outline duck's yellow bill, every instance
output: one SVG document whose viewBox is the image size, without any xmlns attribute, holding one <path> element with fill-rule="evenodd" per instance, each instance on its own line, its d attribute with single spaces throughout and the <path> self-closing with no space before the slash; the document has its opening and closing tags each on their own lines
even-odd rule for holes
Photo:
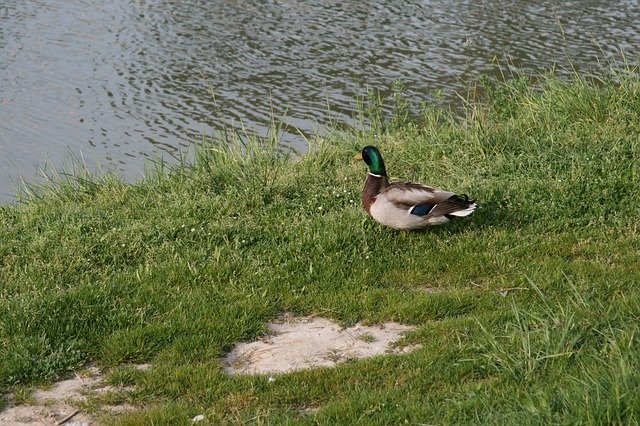
<svg viewBox="0 0 640 426">
<path fill-rule="evenodd" d="M 353 157 L 355 161 L 356 160 L 362 160 L 363 158 L 362 159 L 362 155 L 363 154 L 359 153 L 357 154 Z"/>
</svg>

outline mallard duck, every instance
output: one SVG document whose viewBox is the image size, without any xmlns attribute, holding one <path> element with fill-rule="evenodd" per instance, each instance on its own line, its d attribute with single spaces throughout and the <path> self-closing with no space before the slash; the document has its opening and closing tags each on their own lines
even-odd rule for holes
<svg viewBox="0 0 640 426">
<path fill-rule="evenodd" d="M 366 146 L 355 158 L 364 161 L 370 169 L 364 186 L 362 198 L 364 210 L 376 221 L 393 229 L 404 230 L 422 229 L 428 226 L 443 224 L 455 217 L 464 217 L 469 215 L 476 209 L 476 203 L 465 195 L 460 196 L 452 192 L 426 186 L 422 184 L 411 182 L 399 182 L 389 183 L 384 162 L 379 150 L 373 146 Z"/>
</svg>

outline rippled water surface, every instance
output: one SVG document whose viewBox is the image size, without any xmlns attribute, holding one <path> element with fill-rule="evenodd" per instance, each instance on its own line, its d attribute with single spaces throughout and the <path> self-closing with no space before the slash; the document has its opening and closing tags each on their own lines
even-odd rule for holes
<svg viewBox="0 0 640 426">
<path fill-rule="evenodd" d="M 311 135 L 329 122 L 350 123 L 357 93 L 369 87 L 388 92 L 395 80 L 402 80 L 413 103 L 431 98 L 438 89 L 455 102 L 452 92 L 463 90 L 476 74 L 491 72 L 493 57 L 508 58 L 520 72 L 538 72 L 555 64 L 568 67 L 567 55 L 579 70 L 595 70 L 599 61 L 619 59 L 622 50 L 633 60 L 637 58 L 640 41 L 640 7 L 637 1 L 496 2 L 487 0 L 447 1 L 280 1 L 112 0 L 2 0 L 0 7 L 0 201 L 11 201 L 17 177 L 34 180 L 37 165 L 49 163 L 58 168 L 68 152 L 118 171 L 131 180 L 140 175 L 145 158 L 157 154 L 167 157 L 199 139 L 201 134 L 229 125 L 263 134 L 272 116 Z M 304 151 L 304 139 L 293 133 L 284 136 L 283 143 Z"/>
</svg>

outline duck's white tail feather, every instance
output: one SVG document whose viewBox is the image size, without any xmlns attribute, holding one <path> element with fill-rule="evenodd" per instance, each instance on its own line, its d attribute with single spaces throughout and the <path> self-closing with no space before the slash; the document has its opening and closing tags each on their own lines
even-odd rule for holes
<svg viewBox="0 0 640 426">
<path fill-rule="evenodd" d="M 450 213 L 449 214 L 450 216 L 463 217 L 470 215 L 475 209 L 477 205 L 476 203 L 471 203 L 467 208 Z"/>
</svg>

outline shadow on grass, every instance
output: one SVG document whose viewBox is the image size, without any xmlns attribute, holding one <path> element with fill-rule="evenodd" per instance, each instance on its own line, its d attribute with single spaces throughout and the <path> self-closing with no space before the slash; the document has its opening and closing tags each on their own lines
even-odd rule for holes
<svg viewBox="0 0 640 426">
<path fill-rule="evenodd" d="M 531 211 L 519 209 L 504 202 L 488 201 L 484 202 L 480 201 L 476 210 L 470 219 L 474 226 L 481 229 L 488 228 L 517 229 L 521 229 L 530 225 L 534 220 Z M 454 221 L 457 227 L 461 221 Z"/>
<path fill-rule="evenodd" d="M 525 228 L 532 224 L 535 220 L 531 211 L 519 210 L 507 205 L 493 201 L 485 202 L 479 201 L 476 211 L 468 217 L 462 218 L 454 218 L 449 222 L 443 225 L 433 226 L 410 232 L 421 233 L 428 233 L 437 235 L 448 234 L 456 234 L 474 229 L 504 229 L 517 230 Z"/>
</svg>

